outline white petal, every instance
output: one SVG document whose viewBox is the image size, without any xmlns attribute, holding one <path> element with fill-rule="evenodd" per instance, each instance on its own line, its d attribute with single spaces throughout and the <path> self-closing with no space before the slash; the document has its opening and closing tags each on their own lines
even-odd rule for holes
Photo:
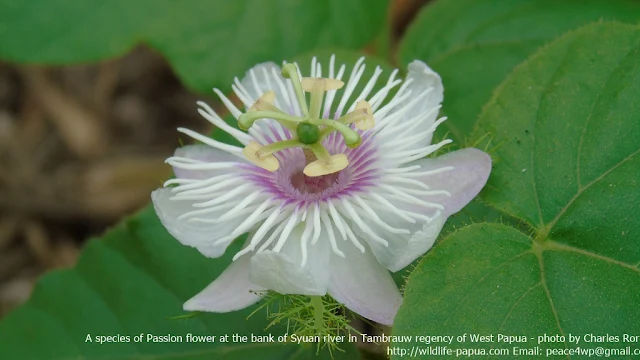
<svg viewBox="0 0 640 360">
<path fill-rule="evenodd" d="M 423 62 L 415 59 L 408 67 L 408 74 L 405 80 L 413 79 L 412 83 L 408 88 L 414 95 L 418 95 L 428 89 L 432 89 L 422 102 L 418 104 L 411 110 L 410 117 L 412 117 L 420 114 L 439 105 L 443 100 L 443 93 L 444 89 L 440 76 L 435 72 L 426 64 Z"/>
<path fill-rule="evenodd" d="M 302 257 L 301 252 L 301 238 L 304 228 L 304 223 L 294 228 L 282 249 L 278 252 L 266 250 L 252 256 L 250 278 L 252 282 L 282 294 L 321 295 L 326 294 L 329 280 L 329 259 L 330 255 L 329 240 L 321 237 L 315 245 L 309 245 L 309 256 L 305 265 L 301 266 Z"/>
<path fill-rule="evenodd" d="M 232 263 L 220 276 L 203 290 L 185 303 L 183 307 L 185 311 L 228 312 L 242 309 L 255 303 L 261 299 L 261 296 L 254 293 L 265 291 L 265 289 L 250 282 L 249 278 L 250 258 L 245 256 L 240 258 Z"/>
<path fill-rule="evenodd" d="M 439 111 L 439 106 L 443 99 L 443 86 L 440 76 L 436 73 L 423 62 L 416 60 L 409 64 L 408 73 L 403 85 L 388 105 L 392 107 L 388 110 L 380 109 L 375 114 L 381 146 L 390 146 L 390 150 L 400 151 L 415 150 L 428 146 L 431 142 L 433 131 L 432 126 L 436 121 Z M 402 101 L 398 101 L 402 98 L 406 98 Z"/>
<path fill-rule="evenodd" d="M 161 188 L 152 192 L 151 197 L 157 215 L 164 226 L 171 235 L 183 244 L 189 246 L 197 248 L 203 255 L 214 258 L 222 255 L 233 239 L 220 244 L 214 244 L 215 240 L 222 238 L 230 234 L 244 219 L 240 218 L 218 224 L 193 223 L 186 220 L 178 220 L 178 216 L 195 209 L 192 207 L 193 201 L 183 200 L 169 200 L 174 195 L 169 188 Z M 220 213 L 213 213 L 209 215 L 215 218 L 223 214 Z"/>
<path fill-rule="evenodd" d="M 346 257 L 344 258 L 335 255 L 331 257 L 331 278 L 328 292 L 335 299 L 351 310 L 366 318 L 385 325 L 392 325 L 398 309 L 402 302 L 402 298 L 395 283 L 390 274 L 376 259 L 368 250 L 362 253 L 349 243 L 347 246 L 343 246 Z"/>
<path fill-rule="evenodd" d="M 394 272 L 401 270 L 422 255 L 432 247 L 446 220 L 444 217 L 440 217 L 430 222 L 419 222 L 415 224 L 404 223 L 400 225 L 387 219 L 384 220 L 392 226 L 400 227 L 401 226 L 411 231 L 411 235 L 397 234 L 393 234 L 382 229 L 379 229 L 383 238 L 388 241 L 388 247 L 374 241 L 368 241 L 373 253 L 380 263 L 390 270 Z M 365 234 L 358 234 L 364 238 L 367 239 Z"/>
<path fill-rule="evenodd" d="M 449 153 L 433 159 L 428 158 L 419 160 L 412 163 L 409 165 L 421 165 L 420 169 L 415 171 L 423 172 L 449 166 L 451 166 L 455 169 L 415 179 L 422 181 L 434 190 L 447 190 L 452 196 L 437 195 L 427 197 L 428 201 L 436 202 L 444 206 L 444 215 L 447 217 L 459 211 L 477 195 L 487 182 L 491 169 L 492 164 L 490 156 L 482 151 L 474 148 L 467 148 Z"/>
<path fill-rule="evenodd" d="M 366 221 L 381 237 L 388 241 L 388 247 L 374 241 L 368 241 L 377 259 L 391 271 L 398 271 L 408 265 L 432 247 L 447 218 L 461 209 L 475 197 L 486 183 L 491 169 L 491 160 L 489 155 L 477 149 L 467 148 L 450 153 L 434 159 L 420 159 L 409 166 L 418 165 L 422 167 L 415 172 L 424 172 L 450 166 L 454 169 L 430 175 L 411 178 L 422 181 L 433 190 L 444 190 L 449 192 L 451 196 L 439 195 L 417 196 L 422 200 L 443 205 L 442 215 L 430 222 L 417 219 L 416 223 L 412 224 L 400 218 L 390 210 L 379 210 L 378 216 L 391 226 L 397 228 L 409 229 L 410 235 L 394 234 L 384 229 L 370 219 Z M 433 217 L 435 210 L 392 200 L 388 201 L 401 209 Z M 367 235 L 358 231 L 359 236 L 368 239 Z M 401 186 L 395 185 L 397 189 L 403 190 Z"/>
<path fill-rule="evenodd" d="M 239 157 L 207 145 L 198 144 L 196 145 L 189 145 L 176 149 L 174 156 L 177 157 L 181 157 L 201 161 L 205 163 L 224 162 L 242 162 Z M 227 170 L 192 170 L 182 169 L 174 166 L 173 170 L 177 178 L 196 179 L 206 179 L 223 173 Z"/>
</svg>

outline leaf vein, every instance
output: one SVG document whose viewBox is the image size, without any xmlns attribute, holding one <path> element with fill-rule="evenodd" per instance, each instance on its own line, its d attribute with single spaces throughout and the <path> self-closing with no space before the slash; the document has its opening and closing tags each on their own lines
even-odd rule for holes
<svg viewBox="0 0 640 360">
<path fill-rule="evenodd" d="M 579 197 L 589 188 L 601 180 L 613 171 L 625 163 L 625 162 L 633 160 L 633 157 L 640 154 L 640 148 L 626 157 L 606 171 L 588 184 L 578 190 L 578 191 L 560 211 L 547 227 L 547 230 L 550 231 L 555 225 L 558 221 L 565 213 L 568 209 L 575 201 Z"/>
<path fill-rule="evenodd" d="M 571 252 L 576 253 L 610 263 L 630 269 L 633 271 L 640 273 L 640 269 L 637 267 L 640 263 L 633 265 L 608 257 L 591 252 L 578 248 L 553 241 L 549 241 L 548 249 L 552 250 L 561 251 Z"/>
<path fill-rule="evenodd" d="M 544 266 L 543 258 L 541 253 L 536 253 L 539 263 L 541 279 L 540 282 L 542 285 L 546 295 L 549 301 L 550 306 L 556 322 L 556 324 L 562 336 L 566 338 L 565 333 L 560 323 L 560 319 L 548 287 L 546 280 L 546 274 Z M 565 340 L 564 344 L 567 349 L 567 343 Z"/>
<path fill-rule="evenodd" d="M 542 285 L 542 281 L 539 281 L 524 292 L 514 303 L 509 310 L 502 322 L 497 332 L 497 333 L 501 333 L 502 330 L 507 321 L 510 317 L 513 311 L 517 306 L 531 291 L 537 287 Z M 495 344 L 496 343 L 492 343 L 492 349 Z"/>
</svg>

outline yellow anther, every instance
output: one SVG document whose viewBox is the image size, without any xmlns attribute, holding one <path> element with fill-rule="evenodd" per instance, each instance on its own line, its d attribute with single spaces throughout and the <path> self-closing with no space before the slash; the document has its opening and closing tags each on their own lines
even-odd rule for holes
<svg viewBox="0 0 640 360">
<path fill-rule="evenodd" d="M 269 153 L 265 153 L 261 151 L 262 146 L 256 142 L 251 141 L 243 150 L 243 153 L 248 160 L 254 164 L 264 169 L 272 172 L 276 171 L 279 167 L 279 163 L 277 159 L 273 154 Z"/>
<path fill-rule="evenodd" d="M 345 154 L 337 154 L 331 156 L 327 159 L 313 161 L 306 166 L 303 171 L 304 174 L 310 177 L 315 177 L 329 174 L 337 172 L 342 170 L 348 166 L 349 162 Z"/>
<path fill-rule="evenodd" d="M 258 111 L 274 111 L 275 107 L 274 105 L 276 96 L 275 92 L 272 90 L 266 92 L 253 104 L 249 110 L 249 112 Z"/>
<path fill-rule="evenodd" d="M 355 125 L 357 129 L 362 130 L 367 130 L 371 129 L 375 126 L 375 122 L 371 105 L 365 100 L 361 100 L 356 104 L 355 111 L 363 111 L 364 115 L 362 119 L 355 121 Z"/>
<path fill-rule="evenodd" d="M 323 81 L 324 83 L 322 87 L 322 91 L 336 90 L 341 88 L 344 86 L 344 82 L 336 79 L 328 78 L 314 78 L 306 77 L 301 79 L 301 86 L 304 91 L 308 92 L 312 92 L 317 81 Z"/>
</svg>

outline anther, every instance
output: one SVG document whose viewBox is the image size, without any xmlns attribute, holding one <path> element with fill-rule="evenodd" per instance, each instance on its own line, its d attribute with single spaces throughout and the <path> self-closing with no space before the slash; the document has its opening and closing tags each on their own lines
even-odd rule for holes
<svg viewBox="0 0 640 360">
<path fill-rule="evenodd" d="M 310 163 L 304 168 L 303 173 L 308 176 L 313 177 L 321 176 L 326 175 L 340 171 L 347 167 L 349 163 L 346 155 L 342 154 L 335 154 L 337 155 L 332 155 L 327 159 L 319 159 L 315 161 Z"/>
<path fill-rule="evenodd" d="M 355 111 L 362 111 L 364 116 L 359 120 L 355 121 L 355 125 L 357 129 L 362 130 L 367 130 L 372 129 L 375 125 L 375 121 L 373 115 L 373 111 L 371 106 L 366 100 L 361 100 L 356 104 Z"/>
<path fill-rule="evenodd" d="M 246 147 L 242 151 L 245 156 L 249 161 L 258 166 L 264 169 L 272 172 L 276 171 L 279 167 L 279 163 L 275 156 L 270 153 L 266 153 L 262 151 L 261 145 L 253 141 L 246 145 Z"/>
<path fill-rule="evenodd" d="M 303 170 L 303 173 L 308 176 L 313 177 L 325 175 L 337 172 L 342 170 L 348 166 L 349 162 L 345 154 L 330 155 L 324 147 L 318 143 L 307 146 L 315 156 L 317 160 L 314 161 L 307 164 Z"/>
<path fill-rule="evenodd" d="M 301 85 L 303 90 L 307 92 L 312 92 L 314 85 L 322 79 L 322 84 L 321 91 L 326 92 L 324 91 L 336 90 L 341 88 L 345 85 L 343 81 L 331 78 L 314 78 L 306 77 L 301 79 Z"/>
<path fill-rule="evenodd" d="M 275 91 L 271 90 L 264 93 L 251 107 L 248 111 L 250 112 L 257 111 L 269 111 L 277 112 L 281 111 L 274 106 L 276 96 Z"/>
</svg>

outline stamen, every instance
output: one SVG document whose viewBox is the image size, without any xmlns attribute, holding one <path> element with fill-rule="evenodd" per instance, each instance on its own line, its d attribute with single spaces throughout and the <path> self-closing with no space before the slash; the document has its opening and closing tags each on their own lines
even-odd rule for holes
<svg viewBox="0 0 640 360">
<path fill-rule="evenodd" d="M 370 104 L 366 100 L 361 100 L 356 104 L 355 111 L 364 111 L 365 115 L 363 119 L 355 122 L 355 126 L 360 130 L 368 130 L 374 128 L 375 122 L 373 115 L 373 111 Z"/>
<path fill-rule="evenodd" d="M 317 160 L 309 164 L 304 168 L 303 173 L 308 176 L 313 177 L 325 175 L 334 173 L 342 170 L 348 166 L 348 160 L 345 154 L 341 154 L 331 155 L 330 160 Z"/>
<path fill-rule="evenodd" d="M 312 78 L 306 77 L 301 79 L 301 85 L 304 91 L 312 92 L 314 87 L 317 82 L 322 81 L 321 91 L 324 92 L 332 90 L 338 90 L 344 86 L 344 82 L 338 79 L 330 78 Z"/>
<path fill-rule="evenodd" d="M 325 79 L 315 79 L 303 78 L 302 86 L 304 90 L 311 93 L 309 116 L 314 119 L 320 117 L 320 109 L 323 97 L 324 97 Z M 311 79 L 311 88 L 308 90 L 304 87 L 309 85 Z M 306 84 L 304 83 L 307 79 Z"/>
<path fill-rule="evenodd" d="M 275 91 L 271 90 L 264 93 L 251 107 L 248 112 L 260 111 L 264 111 L 281 112 L 278 108 L 274 106 L 276 96 Z"/>
<path fill-rule="evenodd" d="M 346 155 L 342 154 L 330 155 L 324 147 L 318 143 L 306 146 L 311 150 L 318 160 L 313 161 L 306 166 L 303 171 L 304 174 L 311 177 L 325 175 L 337 172 L 344 169 L 349 163 Z"/>
<path fill-rule="evenodd" d="M 320 132 L 320 138 L 323 139 L 331 133 L 331 132 L 336 131 L 340 132 L 344 138 L 346 144 L 349 148 L 353 148 L 357 147 L 361 144 L 362 140 L 359 134 L 354 130 L 350 128 L 346 125 L 338 121 L 325 119 L 313 119 L 308 122 L 315 125 L 323 125 L 327 127 Z"/>
<path fill-rule="evenodd" d="M 294 64 L 288 63 L 283 65 L 282 70 L 282 76 L 291 80 L 297 98 L 303 114 L 306 118 L 310 115 L 307 107 L 306 99 L 302 87 L 300 78 L 297 67 Z"/>
<path fill-rule="evenodd" d="M 290 140 L 286 140 L 272 143 L 268 145 L 261 148 L 260 150 L 261 156 L 266 156 L 286 149 L 303 146 L 302 142 L 296 139 L 292 139 Z"/>
<path fill-rule="evenodd" d="M 254 164 L 264 169 L 272 172 L 276 171 L 279 167 L 279 163 L 277 159 L 271 154 L 265 154 L 261 151 L 262 147 L 256 142 L 253 141 L 246 145 L 246 147 L 242 151 L 246 158 Z"/>
<path fill-rule="evenodd" d="M 246 131 L 252 126 L 254 122 L 260 119 L 270 118 L 280 122 L 283 124 L 290 123 L 288 124 L 294 126 L 303 120 L 297 117 L 289 115 L 280 111 L 253 111 L 242 114 L 238 119 L 238 125 L 241 129 Z"/>
<path fill-rule="evenodd" d="M 373 111 L 369 103 L 361 99 L 357 104 L 354 110 L 338 119 L 339 122 L 343 124 L 348 125 L 352 123 L 355 123 L 357 129 L 362 130 L 368 130 L 374 128 L 375 122 L 373 115 Z"/>
</svg>

